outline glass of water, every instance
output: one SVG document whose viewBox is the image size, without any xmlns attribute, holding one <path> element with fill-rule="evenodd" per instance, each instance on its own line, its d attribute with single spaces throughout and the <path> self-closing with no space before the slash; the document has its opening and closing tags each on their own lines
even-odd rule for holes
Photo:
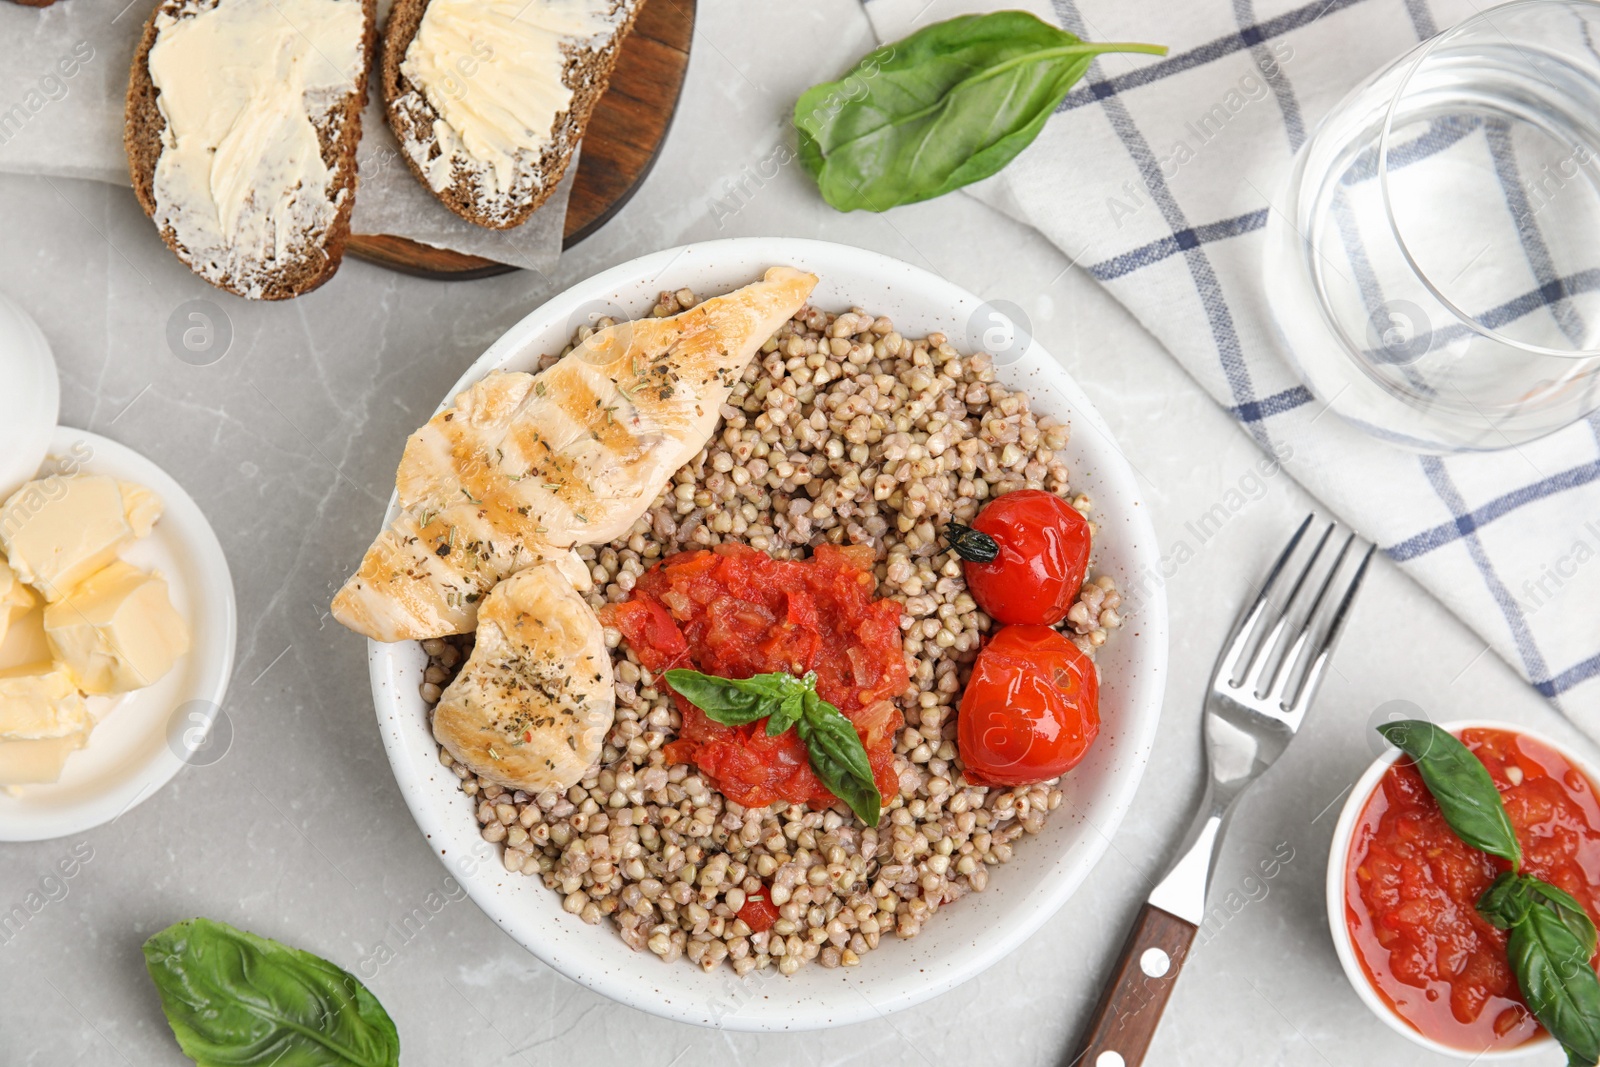
<svg viewBox="0 0 1600 1067">
<path fill-rule="evenodd" d="M 1500 449 L 1550 433 L 1600 408 L 1600 4 L 1591 0 L 1522 0 L 1484 11 L 1419 46 L 1354 90 L 1320 125 L 1296 157 L 1281 209 L 1270 212 L 1265 278 L 1273 315 L 1306 384 L 1332 411 L 1387 441 L 1428 452 Z"/>
</svg>

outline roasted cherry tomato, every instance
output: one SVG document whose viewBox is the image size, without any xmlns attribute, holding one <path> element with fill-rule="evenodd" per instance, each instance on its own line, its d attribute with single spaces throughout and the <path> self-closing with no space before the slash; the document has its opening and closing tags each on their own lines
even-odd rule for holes
<svg viewBox="0 0 1600 1067">
<path fill-rule="evenodd" d="M 1081 761 L 1098 734 L 1098 676 L 1091 660 L 1059 632 L 1041 625 L 1011 625 L 1000 629 L 979 654 L 959 707 L 958 740 L 967 779 L 977 785 L 1028 786 L 1060 776 Z"/>
<path fill-rule="evenodd" d="M 978 605 L 997 622 L 1051 626 L 1062 620 L 1078 597 L 1085 577 L 1091 545 L 1090 523 L 1076 510 L 1054 494 L 1040 490 L 1020 490 L 1001 495 L 982 509 L 969 527 L 951 523 L 946 533 L 950 544 L 963 559 L 967 586 Z"/>
</svg>

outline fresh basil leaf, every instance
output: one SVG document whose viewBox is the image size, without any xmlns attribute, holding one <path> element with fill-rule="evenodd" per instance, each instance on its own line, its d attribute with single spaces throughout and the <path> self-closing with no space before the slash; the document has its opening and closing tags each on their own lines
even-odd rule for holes
<svg viewBox="0 0 1600 1067">
<path fill-rule="evenodd" d="M 1507 955 L 1523 995 L 1538 1022 L 1567 1050 L 1569 1065 L 1592 1067 L 1600 1060 L 1600 982 L 1590 964 L 1590 950 L 1554 907 L 1531 906 L 1523 919 L 1511 928 L 1507 942 Z"/>
<path fill-rule="evenodd" d="M 770 737 L 777 737 L 795 725 L 803 715 L 805 691 L 794 691 L 785 696 L 779 706 L 770 716 L 767 723 L 766 734 Z"/>
<path fill-rule="evenodd" d="M 204 1067 L 398 1067 L 399 1041 L 395 1026 L 378 1001 L 353 975 L 315 955 L 203 918 L 176 923 L 147 940 L 143 948 L 146 966 L 158 990 L 167 1019 L 183 1052 Z"/>
<path fill-rule="evenodd" d="M 1161 45 L 1086 42 L 1024 11 L 962 16 L 931 25 L 902 40 L 869 53 L 841 79 L 813 86 L 796 101 L 794 117 L 803 167 L 815 177 L 826 201 L 840 211 L 863 209 L 877 211 L 935 197 L 997 173 L 1034 140 L 1074 83 L 1080 79 L 1096 55 L 1109 52 L 1166 53 Z"/>
<path fill-rule="evenodd" d="M 725 679 L 686 669 L 673 669 L 664 673 L 668 684 L 716 722 L 732 726 L 743 725 L 767 717 L 791 688 L 779 679 L 786 679 L 798 686 L 798 680 L 786 674 L 765 674 L 746 679 Z"/>
<path fill-rule="evenodd" d="M 869 826 L 877 826 L 881 815 L 882 797 L 876 785 L 864 747 L 853 723 L 834 706 L 813 692 L 807 692 L 805 700 L 805 710 L 797 725 L 797 732 L 806 745 L 813 770 L 828 789 L 845 802 L 858 817 Z"/>
<path fill-rule="evenodd" d="M 1524 920 L 1533 903 L 1525 878 L 1507 871 L 1501 874 L 1480 897 L 1476 904 L 1476 910 L 1490 923 L 1503 930 L 1509 930 Z"/>
<path fill-rule="evenodd" d="M 1576 899 L 1558 888 L 1536 877 L 1505 872 L 1500 875 L 1480 897 L 1476 908 L 1484 918 L 1499 928 L 1508 930 L 1525 920 L 1529 911 L 1536 907 L 1551 910 L 1568 928 L 1582 946 L 1585 961 L 1592 957 L 1596 949 L 1596 929 L 1585 909 Z"/>
<path fill-rule="evenodd" d="M 1543 900 L 1537 901 L 1552 909 L 1583 945 L 1584 960 L 1591 958 L 1596 950 L 1596 929 L 1583 905 L 1570 895 L 1551 884 L 1535 877 L 1525 876 L 1524 880 L 1529 891 Z"/>
<path fill-rule="evenodd" d="M 805 129 L 797 127 L 797 142 L 798 156 L 805 171 L 815 180 L 820 176 L 823 168 L 824 162 L 821 150 L 815 138 L 810 135 Z"/>
<path fill-rule="evenodd" d="M 1376 727 L 1383 736 L 1411 757 L 1451 829 L 1467 844 L 1511 862 L 1514 871 L 1521 868 L 1522 852 L 1496 787 L 1484 765 L 1451 733 L 1425 720 L 1403 720 Z"/>
</svg>

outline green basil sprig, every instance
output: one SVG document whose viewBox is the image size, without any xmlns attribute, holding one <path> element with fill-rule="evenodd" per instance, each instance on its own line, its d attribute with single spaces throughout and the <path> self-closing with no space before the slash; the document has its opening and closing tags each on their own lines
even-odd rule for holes
<svg viewBox="0 0 1600 1067">
<path fill-rule="evenodd" d="M 829 204 L 841 211 L 861 209 L 878 211 L 935 197 L 997 173 L 1036 138 L 1054 111 L 1097 55 L 1116 51 L 1165 55 L 1164 45 L 1086 42 L 1021 10 L 959 17 L 925 27 L 904 39 L 871 52 L 841 79 L 807 89 L 794 106 L 800 158 Z"/>
<path fill-rule="evenodd" d="M 847 804 L 866 825 L 877 826 L 883 805 L 866 752 L 853 723 L 836 707 L 818 696 L 814 671 L 801 678 L 785 673 L 767 673 L 744 679 L 726 679 L 687 669 L 673 669 L 664 673 L 668 684 L 713 720 L 728 726 L 746 725 L 767 718 L 766 735 L 774 738 L 792 727 L 806 746 L 812 769 L 827 788 Z"/>
<path fill-rule="evenodd" d="M 1571 932 L 1585 962 L 1594 954 L 1596 947 L 1596 931 L 1585 910 L 1577 900 L 1557 887 L 1536 878 L 1503 872 L 1481 897 L 1475 906 L 1485 919 L 1502 929 L 1511 930 L 1537 905 L 1549 909 Z"/>
<path fill-rule="evenodd" d="M 1552 1033 L 1568 1052 L 1569 1064 L 1590 1067 L 1600 1060 L 1600 984 L 1589 962 L 1595 950 L 1595 929 L 1581 905 L 1568 894 L 1536 878 L 1505 872 L 1481 897 L 1476 907 L 1486 920 L 1508 931 L 1507 954 L 1521 990 L 1536 1018 Z"/>
<path fill-rule="evenodd" d="M 146 966 L 158 990 L 167 1019 L 183 1052 L 203 1067 L 398 1067 L 400 1041 L 393 1022 L 373 995 L 350 973 L 312 954 L 202 917 L 175 924 L 151 937 L 143 947 Z"/>
<path fill-rule="evenodd" d="M 1484 765 L 1452 734 L 1425 720 L 1404 720 L 1381 725 L 1376 729 L 1391 743 L 1411 757 L 1451 829 L 1467 844 L 1509 861 L 1515 870 L 1521 866 L 1521 849 L 1493 781 Z"/>
<path fill-rule="evenodd" d="M 1569 1067 L 1593 1067 L 1600 1062 L 1600 981 L 1590 963 L 1596 949 L 1596 928 L 1581 904 L 1567 893 L 1535 877 L 1519 873 L 1523 856 L 1500 796 L 1484 765 L 1452 734 L 1423 720 L 1406 720 L 1377 727 L 1381 735 L 1410 755 L 1450 827 L 1466 843 L 1511 862 L 1512 870 L 1501 874 L 1478 899 L 1476 908 L 1487 921 L 1508 932 L 1507 955 L 1519 987 L 1533 1015 L 1567 1051 Z"/>
<path fill-rule="evenodd" d="M 1507 946 L 1508 957 L 1521 990 L 1535 1016 L 1567 1051 L 1569 1067 L 1593 1067 L 1600 1059 L 1600 982 L 1570 928 L 1551 910 L 1535 904 L 1525 920 L 1510 929 Z"/>
<path fill-rule="evenodd" d="M 665 673 L 670 685 L 714 720 L 725 725 L 740 726 L 768 717 L 767 735 L 776 736 L 795 724 L 803 712 L 805 695 L 809 692 L 815 697 L 814 674 L 803 679 L 784 673 L 761 674 L 745 679 L 726 679 L 687 669 L 674 669 Z"/>
</svg>

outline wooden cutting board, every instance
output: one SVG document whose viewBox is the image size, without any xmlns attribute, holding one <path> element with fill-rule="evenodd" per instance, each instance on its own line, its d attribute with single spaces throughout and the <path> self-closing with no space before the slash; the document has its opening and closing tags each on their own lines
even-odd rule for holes
<svg viewBox="0 0 1600 1067">
<path fill-rule="evenodd" d="M 696 0 L 647 0 L 631 34 L 622 43 L 607 92 L 597 101 L 581 147 L 577 173 L 567 209 L 563 248 L 569 248 L 592 233 L 622 208 L 648 175 L 670 126 L 686 74 L 696 12 Z M 445 280 L 464 280 L 502 274 L 518 268 L 494 260 L 438 248 L 397 236 L 352 234 L 346 251 L 360 258 L 412 275 Z"/>
</svg>

